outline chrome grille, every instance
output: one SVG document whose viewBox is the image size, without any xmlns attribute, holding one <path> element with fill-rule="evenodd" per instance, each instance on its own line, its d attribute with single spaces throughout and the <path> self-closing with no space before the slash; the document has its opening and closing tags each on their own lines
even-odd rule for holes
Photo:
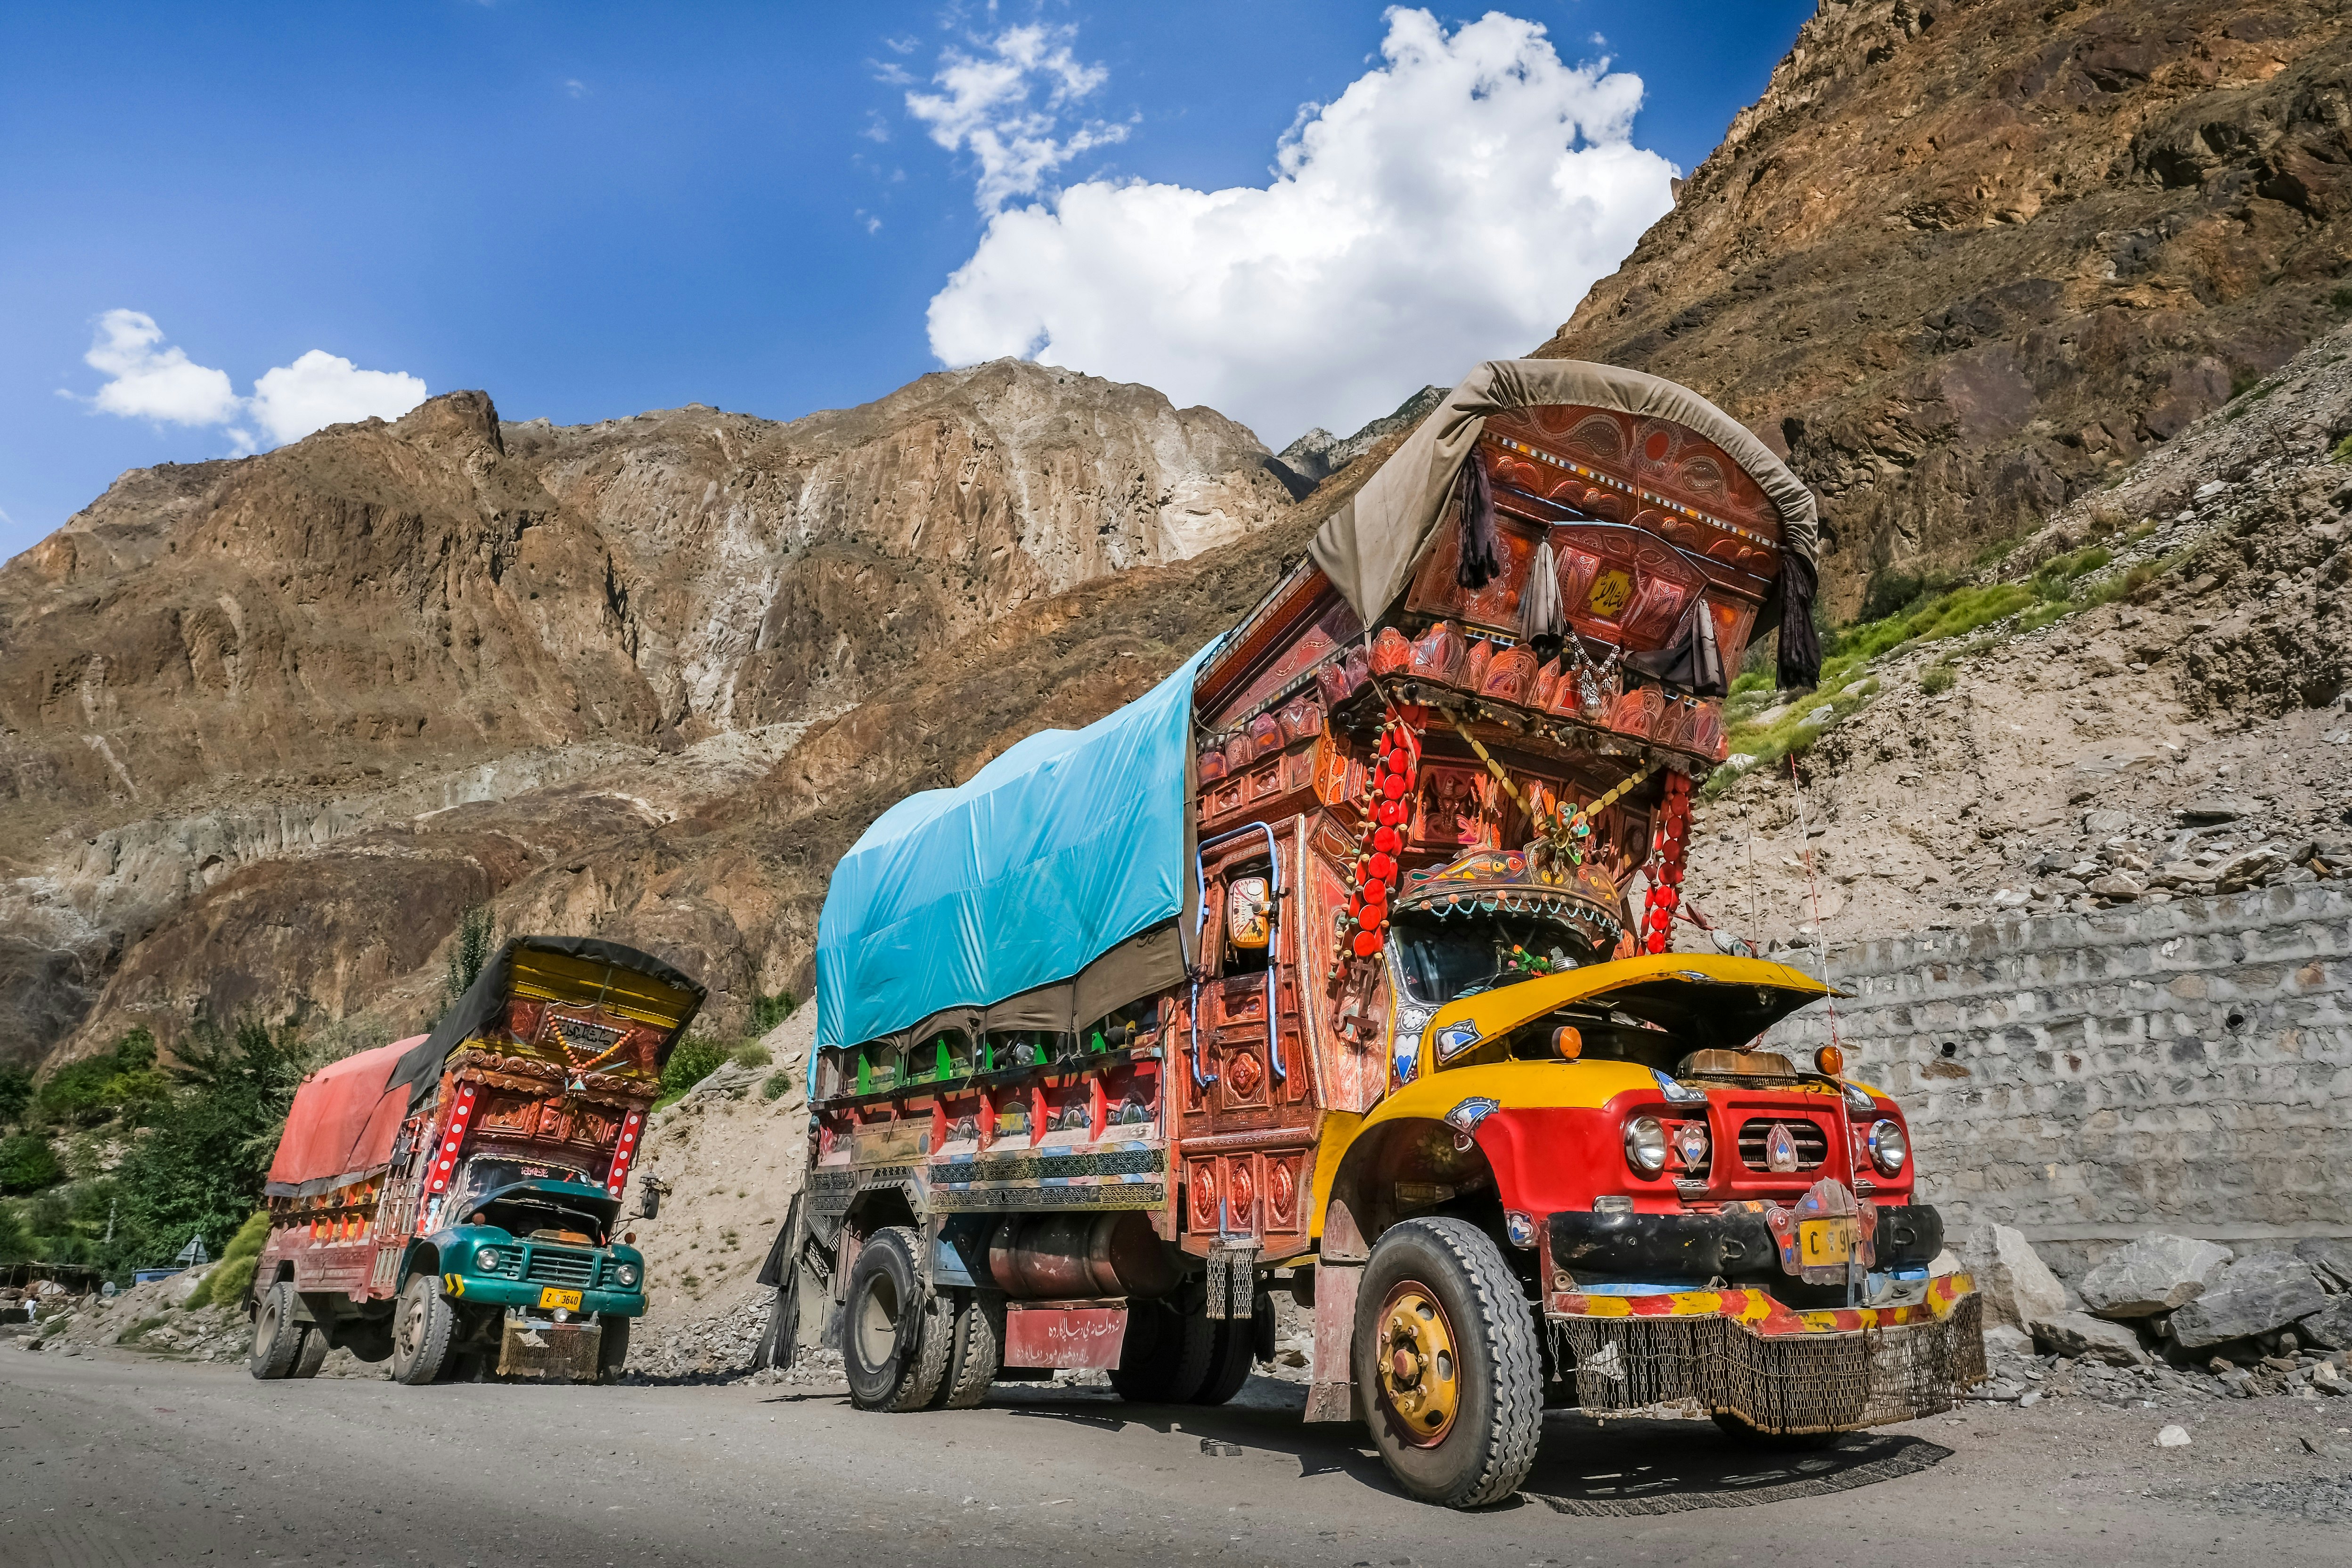
<svg viewBox="0 0 2352 1568">
<path fill-rule="evenodd" d="M 524 1279 L 528 1282 L 570 1289 L 588 1288 L 594 1283 L 596 1258 L 594 1254 L 534 1245 L 527 1247 Z"/>
<path fill-rule="evenodd" d="M 1820 1126 L 1811 1121 L 1792 1117 L 1754 1117 L 1742 1123 L 1738 1137 L 1738 1149 L 1742 1163 L 1751 1171 L 1769 1173 L 1767 1147 L 1770 1131 L 1776 1122 L 1788 1128 L 1796 1150 L 1799 1172 L 1812 1171 L 1824 1163 L 1828 1151 L 1828 1138 Z"/>
</svg>

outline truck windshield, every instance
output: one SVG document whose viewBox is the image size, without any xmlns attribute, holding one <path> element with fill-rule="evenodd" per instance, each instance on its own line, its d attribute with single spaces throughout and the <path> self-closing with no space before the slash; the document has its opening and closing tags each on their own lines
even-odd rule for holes
<svg viewBox="0 0 2352 1568">
<path fill-rule="evenodd" d="M 1394 923 L 1397 963 L 1412 1001 L 1434 1006 L 1546 973 L 1581 966 L 1595 960 L 1589 940 L 1567 925 L 1535 918 L 1497 915 L 1435 917 L 1399 915 Z"/>
<path fill-rule="evenodd" d="M 587 1183 L 586 1173 L 563 1163 L 501 1157 L 476 1157 L 468 1160 L 453 1188 L 452 1210 L 463 1215 L 487 1193 L 526 1181 L 557 1181 Z"/>
</svg>

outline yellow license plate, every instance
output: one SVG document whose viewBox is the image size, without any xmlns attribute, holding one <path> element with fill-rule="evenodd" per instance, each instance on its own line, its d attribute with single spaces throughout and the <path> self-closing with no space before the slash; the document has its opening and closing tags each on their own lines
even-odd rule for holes
<svg viewBox="0 0 2352 1568">
<path fill-rule="evenodd" d="M 576 1310 L 580 1309 L 582 1302 L 582 1292 L 578 1290 L 568 1290 L 552 1288 L 543 1288 L 539 1301 L 540 1308 L 543 1310 L 560 1309 Z"/>
<path fill-rule="evenodd" d="M 1856 1244 L 1855 1220 L 1848 1215 L 1825 1218 L 1801 1221 L 1799 1226 L 1801 1258 L 1804 1266 L 1845 1266 L 1853 1256 Z"/>
</svg>

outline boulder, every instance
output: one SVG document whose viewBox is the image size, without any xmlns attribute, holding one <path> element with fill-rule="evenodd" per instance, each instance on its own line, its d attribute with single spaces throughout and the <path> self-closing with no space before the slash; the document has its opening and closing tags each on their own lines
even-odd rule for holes
<svg viewBox="0 0 2352 1568">
<path fill-rule="evenodd" d="M 2032 1338 L 2021 1330 L 2011 1325 L 1997 1323 L 1983 1329 L 1983 1340 L 1988 1354 L 2021 1357 L 2033 1353 L 2034 1343 Z"/>
<path fill-rule="evenodd" d="M 2080 1292 L 2087 1312 L 2102 1318 L 2120 1321 L 2143 1318 L 2177 1309 L 2202 1294 L 2213 1274 L 2234 1257 L 2230 1249 L 2204 1240 L 2175 1235 L 2155 1235 L 2137 1240 L 2091 1270 L 2081 1281 Z"/>
<path fill-rule="evenodd" d="M 2028 1328 L 2039 1321 L 2054 1321 L 2068 1311 L 2063 1287 L 2034 1251 L 2030 1242 L 2015 1228 L 1997 1225 L 1990 1227 L 1990 1258 L 1979 1283 L 1990 1316 L 1996 1321 Z"/>
<path fill-rule="evenodd" d="M 2116 871 L 2093 879 L 2086 884 L 2086 890 L 2095 896 L 2118 901 L 2132 901 L 2141 897 L 2147 889 L 2137 879 L 2122 871 Z"/>
<path fill-rule="evenodd" d="M 2052 1319 L 2032 1322 L 2032 1330 L 2035 1344 L 2046 1353 L 2096 1360 L 2113 1365 L 2145 1365 L 2153 1360 L 2131 1328 L 2082 1312 L 2064 1312 Z"/>
<path fill-rule="evenodd" d="M 185 1269 L 163 1281 L 163 1300 L 173 1309 L 184 1307 L 189 1298 L 209 1277 L 215 1264 Z"/>
<path fill-rule="evenodd" d="M 2298 1242 L 2293 1251 L 2319 1275 L 2324 1285 L 2341 1290 L 2352 1290 L 2352 1239 L 2315 1237 Z"/>
<path fill-rule="evenodd" d="M 2297 1322 L 2296 1332 L 2305 1342 L 2326 1349 L 2339 1351 L 2352 1350 L 2352 1293 L 2332 1297 L 2320 1311 Z"/>
<path fill-rule="evenodd" d="M 2289 1251 L 2258 1253 L 2226 1265 L 2209 1279 L 2202 1294 L 2170 1314 L 2171 1334 L 2182 1347 L 2192 1350 L 2276 1331 L 2326 1309 L 2329 1300 L 2311 1266 Z"/>
</svg>

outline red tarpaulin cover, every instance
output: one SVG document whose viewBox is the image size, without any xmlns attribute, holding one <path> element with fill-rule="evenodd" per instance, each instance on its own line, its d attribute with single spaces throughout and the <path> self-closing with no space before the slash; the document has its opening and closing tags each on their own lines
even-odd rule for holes
<svg viewBox="0 0 2352 1568">
<path fill-rule="evenodd" d="M 403 1054 L 426 1037 L 419 1036 L 346 1058 L 320 1070 L 299 1085 L 265 1187 L 269 1195 L 292 1195 L 302 1189 L 321 1190 L 386 1166 L 409 1099 L 404 1087 L 387 1093 L 387 1080 Z"/>
</svg>

